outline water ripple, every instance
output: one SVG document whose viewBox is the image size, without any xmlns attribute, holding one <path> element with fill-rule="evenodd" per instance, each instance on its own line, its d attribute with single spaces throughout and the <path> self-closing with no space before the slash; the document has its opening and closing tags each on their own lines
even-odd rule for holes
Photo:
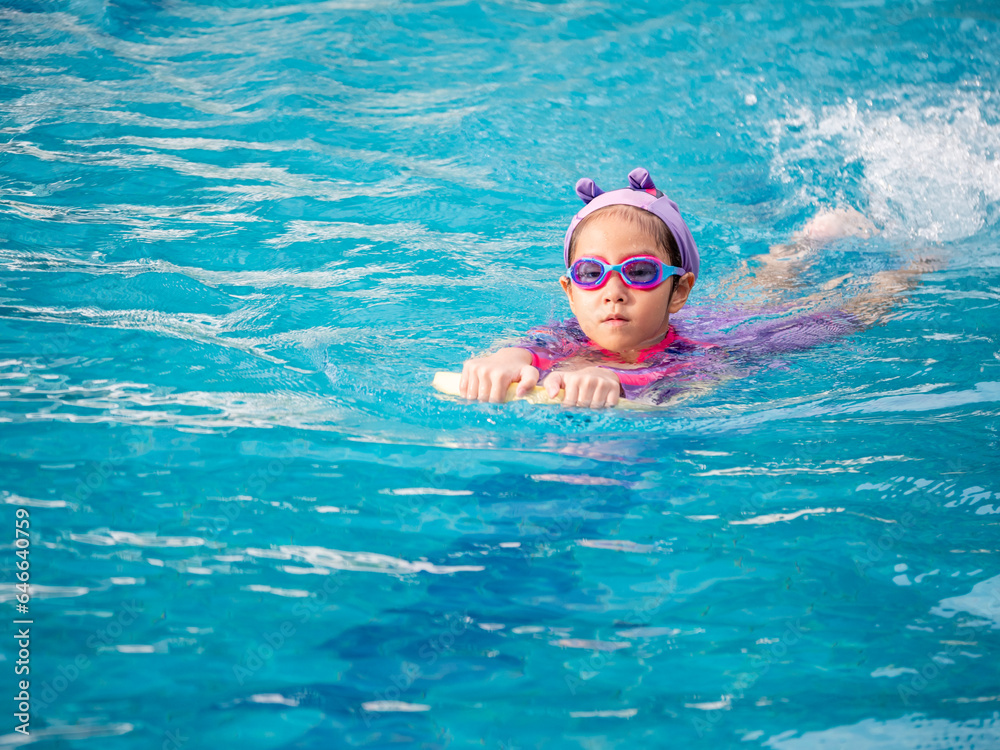
<svg viewBox="0 0 1000 750">
<path fill-rule="evenodd" d="M 346 570 L 364 572 L 373 572 L 400 575 L 423 572 L 440 575 L 444 575 L 459 572 L 476 572 L 485 570 L 483 566 L 457 565 L 459 566 L 439 565 L 422 561 L 410 561 L 377 553 L 365 552 L 354 552 L 316 547 L 285 545 L 271 550 L 255 549 L 248 549 L 247 554 L 256 557 L 275 559 L 301 560 L 314 566 L 318 572 L 326 572 L 330 570 Z"/>
</svg>

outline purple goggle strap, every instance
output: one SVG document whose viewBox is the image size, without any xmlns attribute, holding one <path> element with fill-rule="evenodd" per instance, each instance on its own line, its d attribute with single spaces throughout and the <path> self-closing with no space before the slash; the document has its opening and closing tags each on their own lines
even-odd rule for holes
<svg viewBox="0 0 1000 750">
<path fill-rule="evenodd" d="M 628 174 L 630 187 L 604 193 L 589 177 L 577 181 L 576 193 L 587 205 L 575 215 L 566 233 L 564 241 L 564 265 L 568 268 L 570 242 L 575 228 L 584 218 L 598 209 L 613 205 L 630 205 L 647 210 L 662 220 L 668 227 L 676 240 L 680 253 L 682 267 L 697 278 L 699 271 L 699 255 L 694 239 L 675 202 L 657 190 L 647 170 L 638 167 Z"/>
</svg>

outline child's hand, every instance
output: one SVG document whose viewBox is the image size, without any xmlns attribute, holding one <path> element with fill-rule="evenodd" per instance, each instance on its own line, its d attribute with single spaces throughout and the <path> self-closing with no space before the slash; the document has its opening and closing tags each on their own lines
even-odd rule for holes
<svg viewBox="0 0 1000 750">
<path fill-rule="evenodd" d="M 539 376 L 539 370 L 531 365 L 532 356 L 527 350 L 518 348 L 505 348 L 489 356 L 471 359 L 464 363 L 459 386 L 459 393 L 463 398 L 498 403 L 504 402 L 509 385 L 513 382 L 520 382 L 515 395 L 524 396 L 536 386 Z"/>
<path fill-rule="evenodd" d="M 553 372 L 545 378 L 543 385 L 551 398 L 555 398 L 561 388 L 566 389 L 562 404 L 567 407 L 575 406 L 598 409 L 608 407 L 614 407 L 620 399 L 621 385 L 617 375 L 606 368 L 594 366 L 578 370 Z"/>
</svg>

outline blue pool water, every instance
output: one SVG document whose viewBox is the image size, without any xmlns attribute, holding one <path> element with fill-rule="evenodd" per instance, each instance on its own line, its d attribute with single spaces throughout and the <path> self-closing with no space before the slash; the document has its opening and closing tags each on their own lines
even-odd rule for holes
<svg viewBox="0 0 1000 750">
<path fill-rule="evenodd" d="M 0 481 L 5 523 L 1 584 L 9 620 L 16 619 L 15 513 L 30 518 L 31 735 L 18 734 L 8 705 L 0 746 L 278 750 L 340 747 L 513 748 L 1000 748 L 1000 452 L 1000 11 L 993 0 L 872 0 L 737 2 L 326 2 L 7 0 L 0 11 Z M 824 207 L 855 205 L 883 229 L 878 239 L 835 244 L 807 263 L 797 295 L 813 294 L 852 268 L 845 294 L 857 294 L 870 276 L 924 258 L 928 272 L 868 329 L 837 342 L 743 367 L 659 411 L 597 413 L 526 405 L 463 405 L 430 390 L 431 374 L 567 312 L 557 285 L 563 228 L 578 205 L 571 186 L 583 175 L 613 188 L 640 164 L 683 206 L 702 250 L 701 303 L 732 306 L 761 290 L 725 281 Z M 6 695 L 15 696 L 17 653 L 10 638 L 0 665 Z"/>
</svg>

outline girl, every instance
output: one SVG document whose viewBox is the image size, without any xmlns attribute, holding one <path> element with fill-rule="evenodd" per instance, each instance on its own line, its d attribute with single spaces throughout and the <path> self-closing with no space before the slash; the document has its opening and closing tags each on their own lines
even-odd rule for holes
<svg viewBox="0 0 1000 750">
<path fill-rule="evenodd" d="M 675 203 L 656 188 L 646 169 L 636 168 L 629 175 L 629 187 L 604 193 L 591 179 L 580 179 L 575 191 L 586 204 L 572 219 L 564 240 L 565 275 L 559 279 L 574 316 L 565 322 L 535 330 L 525 342 L 464 363 L 458 391 L 463 398 L 502 403 L 509 385 L 516 381 L 518 397 L 527 394 L 539 381 L 552 399 L 564 388 L 563 405 L 595 408 L 614 407 L 622 397 L 663 402 L 673 391 L 657 389 L 652 399 L 646 398 L 663 379 L 682 379 L 693 365 L 716 361 L 735 345 L 750 345 L 759 352 L 776 352 L 807 347 L 870 325 L 894 293 L 914 285 L 912 269 L 875 274 L 870 292 L 852 299 L 842 310 L 740 325 L 740 318 L 708 317 L 680 333 L 669 319 L 686 305 L 699 273 L 699 250 Z M 758 290 L 771 297 L 795 277 L 786 271 L 817 245 L 843 236 L 871 237 L 875 227 L 859 213 L 850 209 L 821 213 L 790 244 L 772 247 L 755 273 Z M 783 312 L 781 305 L 770 312 Z"/>
</svg>

